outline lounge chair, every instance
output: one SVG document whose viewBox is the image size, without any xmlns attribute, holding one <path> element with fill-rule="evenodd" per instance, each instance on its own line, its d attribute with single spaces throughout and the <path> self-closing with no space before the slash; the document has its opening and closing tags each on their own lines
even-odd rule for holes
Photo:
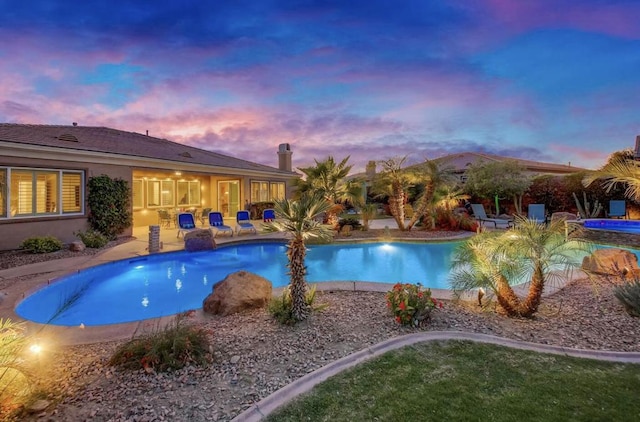
<svg viewBox="0 0 640 422">
<path fill-rule="evenodd" d="M 609 200 L 609 211 L 607 215 L 608 218 L 628 218 L 626 207 L 626 200 Z"/>
<path fill-rule="evenodd" d="M 546 217 L 545 204 L 530 204 L 528 207 L 528 219 L 536 222 L 537 223 L 546 223 Z"/>
<path fill-rule="evenodd" d="M 249 211 L 244 210 L 242 211 L 237 211 L 236 220 L 237 221 L 236 228 L 236 234 L 240 234 L 243 231 L 250 231 L 254 233 L 258 233 L 255 227 L 252 223 L 251 224 Z"/>
<path fill-rule="evenodd" d="M 179 238 L 182 233 L 183 239 L 184 239 L 185 234 L 192 231 L 197 230 L 196 224 L 195 223 L 195 219 L 193 214 L 188 212 L 184 212 L 179 214 L 177 219 L 178 225 L 178 230 L 177 237 Z"/>
<path fill-rule="evenodd" d="M 210 229 L 214 237 L 221 232 L 230 234 L 230 236 L 233 236 L 233 229 L 229 226 L 224 224 L 223 213 L 216 211 L 208 213 L 208 218 Z M 215 229 L 215 232 L 212 230 Z"/>
<path fill-rule="evenodd" d="M 273 209 L 267 209 L 263 210 L 263 222 L 271 222 L 275 220 L 276 218 L 275 210 Z"/>
<path fill-rule="evenodd" d="M 512 226 L 513 221 L 512 219 L 490 218 L 488 217 L 482 204 L 471 204 L 473 212 L 473 217 L 479 222 L 480 226 L 483 226 L 485 222 L 489 222 L 494 224 L 494 228 L 498 228 L 498 225 L 505 225 L 507 229 Z"/>
</svg>

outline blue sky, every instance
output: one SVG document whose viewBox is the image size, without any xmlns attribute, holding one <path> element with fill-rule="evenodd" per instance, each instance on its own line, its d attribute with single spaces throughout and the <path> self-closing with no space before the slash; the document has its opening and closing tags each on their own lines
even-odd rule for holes
<svg viewBox="0 0 640 422">
<path fill-rule="evenodd" d="M 410 163 L 461 151 L 476 151 L 592 168 L 600 167 L 612 152 L 633 146 L 640 129 L 640 2 L 635 0 L 604 0 L 332 1 L 81 1 L 0 1 L 0 122 L 104 126 L 161 137 L 277 167 L 276 145 L 285 142 L 292 144 L 294 166 L 306 166 L 333 154 L 338 160 L 349 154 L 356 170 L 363 170 L 366 161 L 408 155 Z"/>
</svg>

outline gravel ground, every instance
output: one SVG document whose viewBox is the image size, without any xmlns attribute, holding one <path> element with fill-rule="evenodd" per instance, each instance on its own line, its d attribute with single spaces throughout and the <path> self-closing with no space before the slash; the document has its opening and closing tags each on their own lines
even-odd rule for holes
<svg viewBox="0 0 640 422">
<path fill-rule="evenodd" d="M 168 374 L 118 371 L 105 364 L 118 343 L 114 342 L 64 348 L 46 362 L 41 362 L 39 386 L 53 393 L 52 404 L 45 411 L 26 416 L 22 420 L 70 421 L 228 421 L 259 400 L 296 379 L 337 359 L 386 339 L 420 330 L 455 330 L 490 334 L 526 341 L 587 349 L 625 351 L 640 351 L 640 320 L 629 316 L 612 294 L 612 283 L 577 280 L 543 301 L 541 308 L 535 318 L 528 320 L 507 318 L 473 304 L 446 301 L 443 309 L 434 311 L 432 320 L 426 327 L 418 329 L 405 328 L 397 325 L 387 312 L 383 293 L 367 292 L 318 292 L 318 301 L 329 305 L 323 311 L 314 313 L 309 320 L 292 327 L 282 326 L 272 320 L 265 310 L 256 310 L 228 317 L 202 316 L 194 317 L 193 323 L 200 324 L 209 332 L 214 346 L 214 363 L 206 368 L 191 367 Z M 433 236 L 425 232 L 420 236 L 412 232 L 413 237 Z"/>
</svg>

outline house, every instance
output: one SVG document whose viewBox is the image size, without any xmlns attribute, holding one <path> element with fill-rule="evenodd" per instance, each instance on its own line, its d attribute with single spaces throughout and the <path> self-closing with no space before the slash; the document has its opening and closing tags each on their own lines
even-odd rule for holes
<svg viewBox="0 0 640 422">
<path fill-rule="evenodd" d="M 134 227 L 159 224 L 159 210 L 175 212 L 187 209 L 201 210 L 207 208 L 221 211 L 225 217 L 235 217 L 236 211 L 244 208 L 245 204 L 285 198 L 292 185 L 292 179 L 300 175 L 292 171 L 291 160 L 292 153 L 289 144 L 281 144 L 277 152 L 279 168 L 272 167 L 142 134 L 101 127 L 78 126 L 74 125 L 60 125 L 0 124 L 0 250 L 15 249 L 26 237 L 52 235 L 65 242 L 76 240 L 74 232 L 87 229 L 86 185 L 90 177 L 104 175 L 127 181 L 132 191 L 131 203 Z M 130 228 L 124 235 L 133 233 Z"/>
</svg>

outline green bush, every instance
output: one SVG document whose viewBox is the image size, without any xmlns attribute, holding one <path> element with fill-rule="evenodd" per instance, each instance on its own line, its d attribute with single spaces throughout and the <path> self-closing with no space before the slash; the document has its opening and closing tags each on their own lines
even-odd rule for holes
<svg viewBox="0 0 640 422">
<path fill-rule="evenodd" d="M 42 237 L 33 237 L 26 239 L 21 243 L 20 248 L 28 252 L 36 254 L 48 253 L 57 251 L 61 250 L 64 246 L 62 242 L 58 239 L 52 236 L 46 236 Z"/>
<path fill-rule="evenodd" d="M 391 311 L 394 316 L 397 323 L 417 327 L 429 320 L 432 310 L 438 307 L 443 307 L 442 303 L 431 297 L 431 293 L 430 289 L 424 289 L 419 285 L 396 283 L 390 291 L 386 293 L 387 308 Z"/>
<path fill-rule="evenodd" d="M 614 292 L 615 297 L 622 303 L 629 314 L 633 316 L 640 316 L 640 278 L 636 277 L 634 279 L 623 284 L 615 287 Z"/>
<path fill-rule="evenodd" d="M 143 369 L 148 370 L 153 370 L 161 372 L 183 368 L 188 365 L 204 365 L 212 360 L 210 345 L 205 330 L 182 322 L 180 316 L 174 324 L 148 335 L 132 339 L 118 347 L 114 354 L 109 361 L 110 365 L 133 370 Z"/>
<path fill-rule="evenodd" d="M 132 225 L 132 214 L 130 204 L 131 193 L 127 182 L 120 179 L 112 179 L 106 175 L 89 178 L 88 185 L 88 195 L 87 200 L 89 208 L 89 214 L 88 219 L 92 229 L 103 234 L 109 239 L 115 239 L 116 236 Z"/>
<path fill-rule="evenodd" d="M 82 240 L 86 247 L 98 249 L 103 247 L 110 241 L 106 236 L 99 232 L 94 230 L 86 230 L 88 231 L 73 233 Z"/>
<path fill-rule="evenodd" d="M 287 325 L 294 325 L 297 321 L 292 314 L 292 301 L 289 286 L 286 286 L 283 290 L 282 294 L 280 298 L 273 298 L 269 303 L 268 310 L 275 319 L 282 324 Z M 326 308 L 326 304 L 314 306 L 316 295 L 316 285 L 313 285 L 307 292 L 305 299 L 306 304 L 314 311 L 318 311 Z"/>
</svg>

